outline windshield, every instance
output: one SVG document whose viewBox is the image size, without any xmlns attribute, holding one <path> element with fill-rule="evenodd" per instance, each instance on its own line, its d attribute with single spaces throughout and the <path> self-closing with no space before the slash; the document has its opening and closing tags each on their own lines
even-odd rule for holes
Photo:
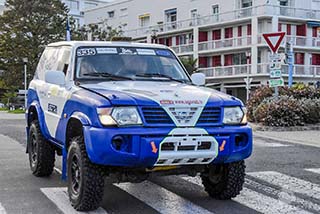
<svg viewBox="0 0 320 214">
<path fill-rule="evenodd" d="M 172 52 L 168 50 L 162 49 L 133 48 L 131 47 L 101 47 L 91 48 L 85 47 L 87 48 L 78 48 L 77 52 L 76 73 L 77 79 L 98 79 L 121 80 L 159 80 L 168 81 L 189 82 L 190 80 L 182 67 Z"/>
</svg>

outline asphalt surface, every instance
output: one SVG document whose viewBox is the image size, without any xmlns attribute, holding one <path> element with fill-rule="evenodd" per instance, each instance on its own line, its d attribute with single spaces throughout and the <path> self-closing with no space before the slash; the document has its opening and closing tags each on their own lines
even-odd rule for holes
<svg viewBox="0 0 320 214">
<path fill-rule="evenodd" d="M 139 184 L 107 184 L 105 188 L 105 196 L 101 208 L 93 213 L 176 213 L 238 213 L 242 214 L 253 213 L 320 213 L 320 160 L 319 156 L 320 148 L 316 147 L 267 140 L 260 138 L 255 138 L 253 156 L 246 161 L 247 167 L 247 176 L 244 189 L 238 197 L 229 201 L 219 201 L 210 198 L 204 190 L 199 179 L 195 178 L 179 176 L 157 177 Z M 55 213 L 76 213 L 70 206 L 66 192 L 66 184 L 60 180 L 60 175 L 57 171 L 50 178 L 37 178 L 32 175 L 29 169 L 28 157 L 25 153 L 25 121 L 17 118 L 7 119 L 0 119 L 0 214 L 33 213 L 44 213 L 48 214 Z M 56 166 L 59 170 L 59 160 Z"/>
</svg>

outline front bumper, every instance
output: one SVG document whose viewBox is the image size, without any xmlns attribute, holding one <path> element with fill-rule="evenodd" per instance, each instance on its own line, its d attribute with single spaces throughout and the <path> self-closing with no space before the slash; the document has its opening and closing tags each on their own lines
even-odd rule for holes
<svg viewBox="0 0 320 214">
<path fill-rule="evenodd" d="M 172 137 L 173 128 L 147 128 L 143 127 L 125 128 L 99 128 L 84 126 L 84 134 L 87 152 L 91 161 L 96 164 L 112 166 L 133 167 L 153 167 L 159 165 L 174 165 L 187 164 L 188 160 L 185 159 L 177 163 L 173 161 L 181 159 L 182 153 L 178 153 L 176 149 L 167 153 L 171 159 L 168 163 L 160 162 L 160 157 L 163 156 L 162 149 L 162 144 L 168 137 Z M 202 128 L 208 133 L 207 137 L 212 137 L 216 140 L 216 145 L 212 144 L 212 155 L 205 150 L 202 158 L 200 153 L 194 154 L 194 158 L 201 158 L 188 164 L 228 163 L 242 160 L 248 158 L 252 152 L 252 129 L 248 126 L 226 126 L 224 127 L 218 127 Z M 126 142 L 119 146 L 116 146 L 113 140 L 120 136 Z M 187 154 L 192 155 L 192 151 L 181 151 Z M 179 138 L 184 136 L 175 136 Z M 174 156 L 176 152 L 177 157 Z"/>
</svg>

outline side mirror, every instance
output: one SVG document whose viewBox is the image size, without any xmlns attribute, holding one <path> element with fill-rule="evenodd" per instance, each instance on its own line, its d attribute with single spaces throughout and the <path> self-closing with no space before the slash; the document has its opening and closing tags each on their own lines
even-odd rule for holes
<svg viewBox="0 0 320 214">
<path fill-rule="evenodd" d="M 61 71 L 46 71 L 45 74 L 45 82 L 52 84 L 58 85 L 60 86 L 64 86 L 66 84 L 65 79 L 65 74 Z"/>
<path fill-rule="evenodd" d="M 194 73 L 196 74 L 192 74 L 191 79 L 193 84 L 197 85 L 198 86 L 204 86 L 206 82 L 206 78 L 205 74 L 201 73 Z"/>
</svg>

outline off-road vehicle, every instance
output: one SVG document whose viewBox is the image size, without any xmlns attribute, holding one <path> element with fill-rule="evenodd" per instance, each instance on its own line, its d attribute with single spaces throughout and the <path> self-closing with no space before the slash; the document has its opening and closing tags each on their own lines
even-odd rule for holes
<svg viewBox="0 0 320 214">
<path fill-rule="evenodd" d="M 252 129 L 247 125 L 244 104 L 236 98 L 205 87 L 205 76 L 200 73 L 189 75 L 173 51 L 167 47 L 161 45 L 141 44 L 117 42 L 61 42 L 48 45 L 43 53 L 28 91 L 27 120 L 28 152 L 32 173 L 39 177 L 52 175 L 54 168 L 56 154 L 62 156 L 62 177 L 67 179 L 69 196 L 72 206 L 77 210 L 84 211 L 98 209 L 103 196 L 105 177 L 115 182 L 142 182 L 152 175 L 169 175 L 186 174 L 192 176 L 200 174 L 205 188 L 211 197 L 219 199 L 229 199 L 238 195 L 244 182 L 245 170 L 244 160 L 250 156 L 252 151 Z"/>
</svg>

